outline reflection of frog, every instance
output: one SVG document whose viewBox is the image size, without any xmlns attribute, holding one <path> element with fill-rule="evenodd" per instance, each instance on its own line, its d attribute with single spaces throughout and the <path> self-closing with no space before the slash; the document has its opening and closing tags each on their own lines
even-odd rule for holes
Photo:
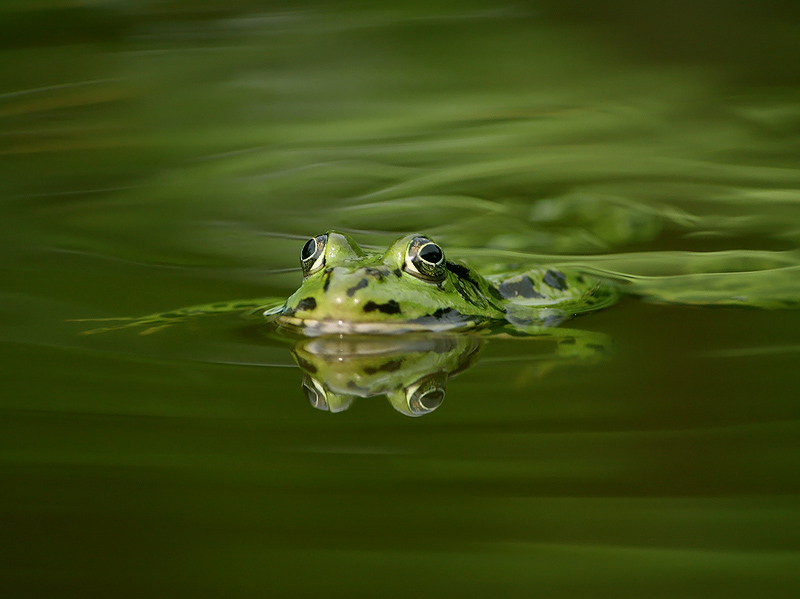
<svg viewBox="0 0 800 599">
<path fill-rule="evenodd" d="M 470 366 L 480 350 L 481 343 L 476 337 L 465 335 L 448 335 L 413 334 L 398 336 L 382 336 L 336 335 L 304 338 L 291 349 L 295 360 L 304 371 L 303 389 L 313 407 L 323 410 L 337 412 L 347 409 L 355 397 L 368 397 L 385 394 L 396 409 L 407 416 L 420 416 L 431 412 L 439 406 L 444 398 L 447 379 Z"/>
<path fill-rule="evenodd" d="M 326 335 L 302 338 L 293 347 L 292 354 L 303 371 L 303 391 L 313 407 L 330 412 L 339 412 L 348 409 L 355 398 L 386 395 L 394 408 L 407 416 L 422 416 L 437 409 L 445 397 L 446 383 L 449 378 L 473 366 L 483 345 L 482 337 L 472 334 L 438 333 L 425 332 L 400 335 Z M 523 371 L 528 375 L 540 376 L 561 365 L 586 364 L 607 358 L 610 340 L 605 334 L 542 326 L 539 338 L 555 343 L 555 349 L 546 349 L 544 353 L 534 358 Z"/>
<path fill-rule="evenodd" d="M 146 326 L 145 333 L 203 315 L 247 310 L 252 314 L 261 313 L 279 326 L 312 336 L 324 334 L 391 334 L 415 331 L 436 331 L 473 328 L 479 325 L 502 322 L 512 325 L 518 334 L 540 334 L 541 325 L 555 325 L 570 316 L 602 308 L 614 303 L 619 296 L 616 287 L 579 272 L 542 268 L 505 276 L 496 274 L 485 277 L 462 263 L 447 260 L 441 247 L 426 237 L 411 234 L 398 240 L 383 254 L 363 251 L 347 234 L 332 231 L 309 240 L 302 249 L 301 260 L 304 279 L 299 289 L 284 302 L 268 298 L 195 306 L 138 318 L 112 328 Z"/>
</svg>

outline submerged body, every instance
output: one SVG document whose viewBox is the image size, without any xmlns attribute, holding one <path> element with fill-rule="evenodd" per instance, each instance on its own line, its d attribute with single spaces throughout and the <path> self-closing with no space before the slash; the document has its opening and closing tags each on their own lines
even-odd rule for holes
<svg viewBox="0 0 800 599">
<path fill-rule="evenodd" d="M 567 317 L 612 305 L 618 297 L 616 288 L 587 275 L 550 269 L 539 269 L 509 277 L 485 277 L 462 263 L 447 260 L 442 249 L 428 238 L 417 235 L 404 236 L 382 254 L 365 252 L 346 234 L 332 231 L 309 240 L 302 252 L 304 282 L 282 305 L 264 313 L 280 325 L 303 330 L 306 334 L 393 333 L 422 330 L 432 331 L 474 327 L 486 323 L 505 321 L 521 327 L 557 324 Z"/>
</svg>

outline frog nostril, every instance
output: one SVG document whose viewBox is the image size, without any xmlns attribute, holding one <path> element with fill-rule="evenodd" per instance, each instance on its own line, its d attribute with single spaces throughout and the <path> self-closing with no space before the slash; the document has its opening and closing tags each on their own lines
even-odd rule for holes
<svg viewBox="0 0 800 599">
<path fill-rule="evenodd" d="M 384 267 L 366 267 L 363 269 L 366 274 L 380 281 L 389 276 L 389 270 Z"/>
</svg>

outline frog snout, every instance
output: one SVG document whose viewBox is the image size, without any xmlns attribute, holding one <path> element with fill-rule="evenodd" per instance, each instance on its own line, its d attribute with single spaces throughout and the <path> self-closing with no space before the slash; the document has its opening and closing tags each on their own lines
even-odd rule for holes
<svg viewBox="0 0 800 599">
<path fill-rule="evenodd" d="M 339 271 L 335 269 L 330 273 L 325 294 L 327 302 L 331 309 L 335 311 L 337 307 L 347 310 L 356 310 L 360 312 L 364 312 L 366 317 L 370 312 L 385 314 L 395 314 L 399 313 L 398 303 L 392 298 L 383 296 L 388 296 L 389 286 L 382 286 L 388 277 L 394 276 L 388 268 L 364 267 L 351 271 Z"/>
<path fill-rule="evenodd" d="M 337 272 L 337 269 L 330 273 L 329 278 L 326 283 L 328 287 L 325 292 L 329 302 L 339 304 L 347 303 L 350 304 L 359 304 L 361 300 L 361 291 L 370 287 L 370 283 L 376 279 L 375 275 L 370 273 L 375 269 L 360 268 L 354 271 L 341 271 Z"/>
</svg>

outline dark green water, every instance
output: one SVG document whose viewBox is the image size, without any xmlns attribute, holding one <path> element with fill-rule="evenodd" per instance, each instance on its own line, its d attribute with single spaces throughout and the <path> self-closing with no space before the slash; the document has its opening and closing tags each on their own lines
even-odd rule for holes
<svg viewBox="0 0 800 599">
<path fill-rule="evenodd" d="M 458 596 L 557 597 L 797 597 L 800 587 L 800 310 L 703 306 L 746 295 L 754 304 L 786 307 L 798 299 L 800 223 L 800 16 L 793 3 L 652 4 L 420 5 L 397 7 L 241 4 L 235 11 L 213 0 L 201 3 L 6 3 L 0 10 L 0 542 L 0 583 L 8 597 L 309 597 Z M 306 237 L 334 228 L 351 231 L 360 242 L 381 248 L 409 230 L 429 232 L 452 254 L 489 269 L 503 259 L 580 264 L 625 276 L 647 297 L 677 304 L 625 298 L 613 308 L 574 320 L 568 326 L 611 336 L 615 353 L 603 363 L 557 365 L 549 349 L 537 342 L 490 340 L 474 366 L 450 380 L 443 405 L 424 418 L 405 418 L 381 398 L 361 398 L 339 415 L 311 408 L 288 348 L 234 317 L 215 317 L 140 336 L 135 328 L 81 336 L 91 325 L 69 319 L 140 315 L 192 304 L 291 293 L 301 281 L 297 257 Z"/>
</svg>

